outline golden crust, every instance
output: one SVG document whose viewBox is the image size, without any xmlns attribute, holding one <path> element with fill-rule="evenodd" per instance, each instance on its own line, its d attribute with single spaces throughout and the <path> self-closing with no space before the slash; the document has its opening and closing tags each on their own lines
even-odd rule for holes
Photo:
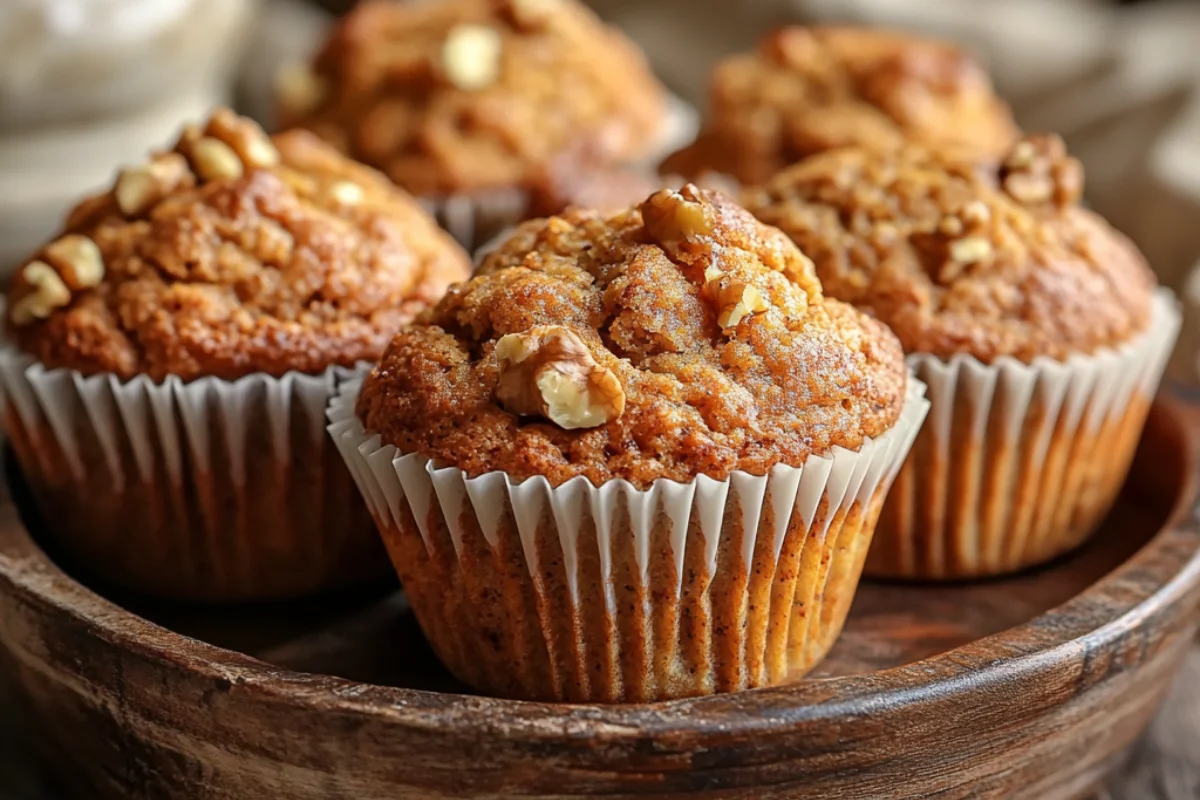
<svg viewBox="0 0 1200 800">
<path fill-rule="evenodd" d="M 367 2 L 355 8 L 336 29 L 312 67 L 321 96 L 310 110 L 281 109 L 284 122 L 310 128 L 361 161 L 379 168 L 398 184 L 417 194 L 430 195 L 525 185 L 536 170 L 568 150 L 579 159 L 609 164 L 644 158 L 661 131 L 665 113 L 665 92 L 634 45 L 575 0 L 447 0 L 423 3 Z M 496 75 L 461 88 L 447 72 L 446 41 L 465 26 L 479 26 L 500 37 Z"/>
<path fill-rule="evenodd" d="M 850 147 L 817 155 L 782 172 L 761 187 L 746 190 L 743 202 L 761 220 L 782 229 L 812 258 L 827 293 L 867 311 L 893 328 L 908 352 L 930 353 L 942 358 L 965 352 L 987 363 L 1006 355 L 1028 362 L 1041 355 L 1060 359 L 1124 343 L 1147 327 L 1155 279 L 1135 245 L 1093 213 L 1078 206 L 1083 173 L 1056 137 L 1029 137 L 1018 142 L 998 170 L 916 147 L 885 153 Z"/>
<path fill-rule="evenodd" d="M 994 93 L 988 76 L 970 56 L 950 44 L 892 32 L 862 29 L 787 27 L 764 39 L 756 52 L 735 56 L 719 64 L 711 78 L 708 119 L 697 141 L 667 159 L 661 170 L 695 179 L 708 170 L 728 174 L 746 183 L 760 183 L 781 169 L 809 155 L 835 147 L 854 145 L 883 150 L 895 149 L 907 141 L 962 148 L 986 160 L 1001 154 L 1018 134 L 1008 108 Z"/>
<path fill-rule="evenodd" d="M 619 477 L 644 487 L 659 477 L 685 481 L 702 474 L 719 479 L 738 469 L 761 475 L 777 463 L 797 464 L 836 445 L 852 449 L 892 427 L 904 402 L 907 373 L 899 343 L 884 326 L 846 305 L 825 299 L 808 261 L 780 232 L 755 222 L 744 210 L 718 195 L 687 186 L 679 192 L 661 190 L 639 206 L 610 216 L 583 210 L 525 223 L 485 260 L 475 278 L 453 288 L 439 304 L 399 332 L 363 388 L 357 412 L 365 425 L 405 453 L 417 452 L 475 475 L 499 469 L 517 478 L 540 475 L 557 484 L 581 475 L 596 484 Z M 497 339 L 542 325 L 564 326 L 585 344 L 597 364 L 615 374 L 624 391 L 624 413 L 599 427 L 567 431 L 538 417 L 519 418 L 505 411 L 495 396 L 500 366 L 495 352 Z M 722 325 L 718 300 L 739 284 L 755 287 L 768 307 Z"/>
<path fill-rule="evenodd" d="M 320 372 L 329 367 L 376 359 L 396 329 L 442 295 L 447 286 L 470 275 L 470 260 L 419 205 L 376 172 L 349 161 L 307 132 L 284 133 L 268 141 L 252 123 L 219 109 L 205 130 L 188 128 L 174 152 L 157 154 L 151 164 L 179 166 L 178 184 L 144 208 L 132 208 L 130 194 L 113 189 L 84 201 L 70 215 L 63 233 L 81 235 L 95 242 L 103 259 L 104 275 L 99 285 L 73 292 L 69 304 L 30 324 L 14 324 L 11 303 L 6 327 L 18 346 L 50 368 L 65 367 L 88 373 L 114 373 L 124 379 L 146 374 L 157 382 L 172 374 L 186 380 L 207 376 L 234 379 L 251 373 Z M 241 176 L 202 180 L 195 154 L 190 165 L 179 152 L 195 153 L 200 136 L 217 132 L 231 141 L 273 142 L 278 164 L 245 168 Z M 29 291 L 19 270 L 10 297 Z"/>
</svg>

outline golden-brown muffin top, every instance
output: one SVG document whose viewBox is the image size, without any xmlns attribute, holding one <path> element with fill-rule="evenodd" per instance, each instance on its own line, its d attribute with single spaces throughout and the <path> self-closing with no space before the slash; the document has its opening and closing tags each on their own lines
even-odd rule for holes
<svg viewBox="0 0 1200 800">
<path fill-rule="evenodd" d="M 963 352 L 987 362 L 1006 355 L 1028 362 L 1040 355 L 1058 359 L 1124 343 L 1147 326 L 1155 279 L 1135 245 L 1093 213 L 1079 206 L 1084 172 L 1055 136 L 1030 136 L 1019 141 L 997 169 L 916 147 L 885 153 L 852 147 L 816 155 L 782 172 L 760 188 L 747 189 L 744 202 L 758 218 L 783 230 L 812 258 L 827 293 L 870 312 L 893 329 L 908 352 L 926 352 L 944 358 Z"/>
<path fill-rule="evenodd" d="M 988 76 L 970 56 L 950 44 L 894 32 L 864 29 L 786 27 L 765 38 L 756 52 L 732 57 L 717 66 L 711 79 L 708 116 L 696 142 L 666 160 L 662 171 L 695 178 L 707 171 L 726 173 L 746 183 L 760 183 L 781 169 L 809 155 L 836 147 L 854 145 L 881 150 L 893 150 L 908 141 L 967 149 L 985 160 L 997 158 L 1018 135 L 1008 107 L 995 95 Z"/>
<path fill-rule="evenodd" d="M 644 158 L 655 144 L 664 122 L 665 93 L 635 46 L 576 0 L 425 0 L 421 2 L 366 2 L 342 20 L 316 59 L 311 72 L 294 74 L 280 84 L 283 122 L 309 128 L 363 162 L 379 168 L 400 185 L 417 194 L 430 195 L 504 187 L 524 187 L 536 170 L 564 152 L 603 164 Z"/>
<path fill-rule="evenodd" d="M 146 164 L 124 170 L 109 191 L 85 200 L 71 212 L 61 233 L 16 273 L 10 291 L 6 322 L 10 338 L 49 368 L 66 367 L 89 373 L 111 372 L 125 379 L 142 374 L 159 381 L 172 374 L 186 380 L 209 376 L 232 379 L 251 373 L 315 372 L 378 357 L 396 329 L 442 295 L 449 284 L 469 276 L 470 259 L 413 200 L 375 171 L 349 161 L 306 131 L 268 137 L 251 122 L 221 108 L 204 126 L 187 126 L 173 150 L 157 153 Z"/>
<path fill-rule="evenodd" d="M 363 387 L 357 411 L 365 426 L 407 454 L 415 452 L 475 475 L 498 469 L 518 478 L 541 475 L 556 485 L 579 475 L 597 484 L 619 477 L 643 487 L 660 477 L 686 481 L 702 473 L 720 480 L 736 469 L 762 475 L 777 463 L 797 464 L 836 445 L 853 448 L 891 428 L 902 410 L 907 376 L 900 345 L 886 328 L 847 305 L 825 299 L 808 260 L 779 231 L 760 224 L 732 201 L 689 185 L 679 191 L 661 190 L 634 208 L 609 216 L 581 210 L 526 223 L 485 259 L 478 274 L 399 332 Z"/>
</svg>

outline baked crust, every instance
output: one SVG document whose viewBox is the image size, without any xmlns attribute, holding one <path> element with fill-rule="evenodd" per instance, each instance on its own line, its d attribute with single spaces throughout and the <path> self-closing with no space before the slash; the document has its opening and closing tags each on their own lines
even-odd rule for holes
<svg viewBox="0 0 1200 800">
<path fill-rule="evenodd" d="M 853 145 L 891 151 L 908 141 L 967 149 L 984 160 L 997 158 L 1018 135 L 1008 107 L 995 95 L 988 75 L 970 56 L 948 43 L 878 29 L 785 27 L 764 39 L 756 52 L 734 56 L 718 65 L 711 78 L 708 117 L 697 141 L 667 159 L 661 171 L 696 178 L 708 171 L 728 174 L 745 183 L 761 183 L 781 169 L 809 155 L 836 147 Z"/>
<path fill-rule="evenodd" d="M 233 379 L 252 373 L 314 372 L 379 356 L 395 329 L 442 295 L 447 286 L 470 275 L 470 259 L 412 199 L 374 171 L 351 162 L 307 132 L 295 131 L 268 138 L 251 122 L 219 109 L 204 128 L 188 127 L 173 150 L 156 154 L 147 165 L 125 172 L 109 191 L 85 200 L 71 212 L 61 235 L 54 241 L 94 242 L 104 267 L 98 285 L 73 287 L 68 302 L 40 319 L 20 314 L 21 300 L 39 288 L 30 285 L 28 267 L 18 272 L 11 287 L 7 323 L 9 337 L 48 368 L 66 367 L 88 374 L 112 373 L 123 379 L 145 374 L 157 382 L 172 374 L 186 381 L 206 376 Z M 49 263 L 70 284 L 69 272 L 52 241 L 35 256 L 35 263 Z M 210 150 L 226 154 L 222 144 L 242 162 L 203 166 Z"/>
<path fill-rule="evenodd" d="M 556 485 L 579 475 L 598 484 L 619 477 L 643 488 L 660 477 L 686 481 L 702 474 L 721 480 L 736 469 L 762 475 L 777 463 L 796 465 L 836 445 L 852 449 L 894 426 L 904 402 L 907 373 L 899 343 L 884 326 L 847 305 L 826 299 L 808 261 L 779 231 L 760 224 L 730 200 L 689 185 L 678 192 L 663 189 L 635 207 L 613 215 L 573 209 L 558 217 L 524 223 L 483 262 L 475 278 L 453 288 L 439 304 L 400 331 L 362 388 L 357 411 L 365 426 L 405 453 L 417 452 L 475 475 L 499 469 L 518 479 L 540 474 Z M 565 328 L 583 343 L 599 369 L 611 371 L 623 389 L 623 412 L 600 426 L 566 431 L 542 417 L 511 414 L 496 398 L 502 368 L 496 342 L 509 334 L 523 334 L 540 325 Z M 723 297 L 743 295 L 743 286 L 753 287 L 764 303 L 738 319 L 729 316 Z"/>
<path fill-rule="evenodd" d="M 664 126 L 666 96 L 638 49 L 618 31 L 605 25 L 577 0 L 445 0 L 431 3 L 364 2 L 342 20 L 317 57 L 306 89 L 292 102 L 281 96 L 281 117 L 285 123 L 310 128 L 360 161 L 379 168 L 399 185 L 418 195 L 438 195 L 506 187 L 525 187 L 540 168 L 569 150 L 574 157 L 609 164 L 646 158 Z M 472 42 L 459 52 L 450 40 L 466 30 Z M 455 72 L 456 52 L 461 53 L 466 72 Z"/>
<path fill-rule="evenodd" d="M 1133 243 L 1079 203 L 1083 180 L 1082 169 L 1055 136 L 1030 136 L 1019 141 L 996 169 L 963 158 L 914 146 L 891 152 L 847 148 L 816 155 L 782 172 L 760 187 L 746 190 L 743 202 L 760 220 L 784 230 L 813 261 L 826 293 L 869 312 L 893 328 L 908 352 L 926 352 L 945 359 L 962 352 L 989 363 L 1004 355 L 1028 362 L 1041 355 L 1059 359 L 1125 343 L 1148 326 L 1155 278 Z"/>
</svg>

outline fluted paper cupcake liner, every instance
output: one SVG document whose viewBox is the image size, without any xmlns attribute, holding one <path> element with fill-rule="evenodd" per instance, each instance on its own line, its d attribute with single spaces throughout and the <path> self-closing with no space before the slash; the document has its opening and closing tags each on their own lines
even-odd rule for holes
<svg viewBox="0 0 1200 800">
<path fill-rule="evenodd" d="M 802 675 L 825 655 L 845 621 L 882 501 L 927 411 L 923 384 L 913 380 L 901 418 L 892 429 L 854 451 L 836 447 L 824 456 L 810 456 L 801 467 L 778 465 L 763 477 L 740 472 L 720 481 L 701 476 L 686 484 L 662 479 L 643 491 L 620 479 L 596 487 L 580 476 L 554 488 L 541 476 L 518 482 L 500 471 L 471 478 L 455 467 L 439 467 L 418 455 L 404 455 L 364 428 L 354 413 L 360 382 L 345 382 L 329 408 L 329 430 L 350 467 L 380 529 L 420 624 L 442 661 L 461 680 L 488 694 L 532 699 L 607 702 L 637 702 L 723 692 L 781 683 Z"/>
<path fill-rule="evenodd" d="M 324 409 L 336 386 L 352 372 L 337 367 L 320 374 L 253 375 L 234 381 L 207 378 L 185 383 L 174 376 L 159 384 L 144 376 L 123 382 L 110 373 L 88 376 L 66 369 L 47 370 L 11 346 L 0 346 L 0 393 L 3 397 L 5 428 L 50 537 L 69 558 L 102 580 L 142 593 L 180 599 L 225 601 L 293 597 L 380 576 L 382 549 L 348 471 L 324 431 Z"/>
<path fill-rule="evenodd" d="M 921 579 L 953 579 L 1009 573 L 1050 560 L 1082 544 L 1104 518 L 1126 477 L 1145 419 L 1178 332 L 1181 317 L 1172 292 L 1161 288 L 1154 297 L 1151 328 L 1127 345 L 1091 355 L 1076 355 L 1064 362 L 1041 357 L 1028 364 L 1004 357 L 989 365 L 963 354 L 946 361 L 922 353 L 909 356 L 910 368 L 929 386 L 930 414 L 885 504 L 867 566 L 867 575 Z"/>
<path fill-rule="evenodd" d="M 506 230 L 519 223 L 526 215 L 530 202 L 530 192 L 519 188 L 500 188 L 470 193 L 461 193 L 437 197 L 429 196 L 420 198 L 421 203 L 437 220 L 439 224 L 469 252 L 473 253 L 493 241 Z M 637 164 L 652 172 L 664 157 L 693 139 L 699 126 L 698 115 L 692 106 L 680 98 L 671 96 L 667 105 L 667 120 L 658 144 Z"/>
</svg>

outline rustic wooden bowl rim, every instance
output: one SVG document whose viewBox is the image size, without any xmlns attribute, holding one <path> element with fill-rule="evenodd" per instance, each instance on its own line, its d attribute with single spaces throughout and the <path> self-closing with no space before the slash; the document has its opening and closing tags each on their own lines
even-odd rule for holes
<svg viewBox="0 0 1200 800">
<path fill-rule="evenodd" d="M 1063 648 L 1098 647 L 1173 604 L 1200 585 L 1197 491 L 1200 480 L 1196 438 L 1182 422 L 1173 402 L 1159 400 L 1152 412 L 1182 439 L 1180 485 L 1165 526 L 1126 563 L 1068 602 L 1022 625 L 922 661 L 876 673 L 807 681 L 791 686 L 654 704 L 616 706 L 549 704 L 354 683 L 345 679 L 279 669 L 251 657 L 177 634 L 122 609 L 72 579 L 44 554 L 27 533 L 10 500 L 0 508 L 0 546 L 12 564 L 8 577 L 27 599 L 71 618 L 78 628 L 142 658 L 174 665 L 225 690 L 251 687 L 259 698 L 316 714 L 335 712 L 381 718 L 412 733 L 501 734 L 531 744 L 589 740 L 602 731 L 607 743 L 631 745 L 638 740 L 683 737 L 696 748 L 735 724 L 739 734 L 780 733 L 819 720 L 882 712 L 934 692 L 970 694 L 1012 683 L 1014 677 L 1045 669 L 1061 661 Z M 1181 563 L 1159 545 L 1177 536 L 1189 539 L 1189 557 Z M 1161 579 L 1154 582 L 1125 580 L 1125 576 L 1148 571 Z M 1097 627 L 1086 622 L 1099 614 L 1108 621 Z M 1057 619 L 1054 625 L 1041 624 L 1051 614 Z"/>
</svg>

